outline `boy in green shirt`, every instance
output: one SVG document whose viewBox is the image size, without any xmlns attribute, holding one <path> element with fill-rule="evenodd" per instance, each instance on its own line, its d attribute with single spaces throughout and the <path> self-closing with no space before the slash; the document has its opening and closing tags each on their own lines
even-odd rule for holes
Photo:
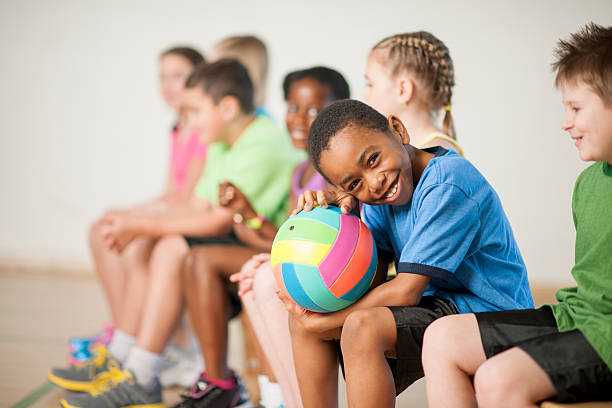
<svg viewBox="0 0 612 408">
<path fill-rule="evenodd" d="M 108 238 L 119 251 L 136 236 L 143 235 L 159 238 L 151 257 L 151 274 L 155 277 L 148 286 L 147 297 L 139 320 L 123 318 L 118 321 L 116 331 L 107 351 L 102 349 L 82 367 L 53 370 L 49 376 L 50 380 L 61 387 L 74 390 L 77 386 L 92 393 L 70 395 L 60 402 L 65 407 L 119 408 L 130 406 L 163 407 L 161 391 L 158 375 L 164 348 L 183 312 L 185 295 L 180 274 L 191 246 L 218 244 L 236 248 L 236 254 L 231 258 L 243 263 L 259 250 L 246 247 L 233 233 L 235 216 L 230 209 L 218 204 L 222 183 L 229 182 L 239 187 L 259 215 L 278 224 L 287 211 L 288 188 L 294 166 L 304 159 L 291 146 L 284 132 L 268 117 L 254 115 L 253 88 L 247 69 L 234 59 L 222 59 L 213 63 L 197 66 L 188 79 L 182 101 L 189 123 L 208 139 L 217 141 L 209 146 L 204 172 L 195 190 L 195 198 L 182 206 L 169 207 L 167 211 L 155 215 L 124 218 L 112 215 L 107 217 Z M 233 396 L 237 402 L 247 402 L 244 389 L 232 374 Z M 218 317 L 225 320 L 227 316 L 222 310 Z M 139 285 L 138 279 L 131 279 L 132 284 Z"/>
<path fill-rule="evenodd" d="M 572 271 L 578 286 L 559 290 L 557 296 L 558 304 L 544 306 L 539 309 L 482 313 L 443 317 L 430 326 L 425 335 L 423 357 L 429 407 L 536 407 L 538 402 L 549 398 L 567 402 L 612 399 L 612 27 L 604 27 L 591 23 L 565 41 L 560 41 L 556 52 L 557 60 L 553 66 L 557 72 L 556 83 L 561 88 L 566 112 L 561 126 L 571 136 L 582 160 L 597 162 L 582 172 L 577 180 L 572 201 L 573 218 L 576 230 L 575 264 Z"/>
</svg>

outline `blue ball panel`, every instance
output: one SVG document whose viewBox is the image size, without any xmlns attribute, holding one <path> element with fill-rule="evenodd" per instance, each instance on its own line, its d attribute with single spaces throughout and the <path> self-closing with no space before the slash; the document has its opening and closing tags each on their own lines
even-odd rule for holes
<svg viewBox="0 0 612 408">
<path fill-rule="evenodd" d="M 284 284 L 287 291 L 295 303 L 305 309 L 318 312 L 326 312 L 326 311 L 313 302 L 303 289 L 301 284 L 296 275 L 294 264 L 290 263 L 282 263 L 282 275 Z"/>
<path fill-rule="evenodd" d="M 302 288 L 308 297 L 322 309 L 328 312 L 336 311 L 344 308 L 353 303 L 353 302 L 338 298 L 333 295 L 326 286 L 317 268 L 313 266 L 309 265 L 294 263 L 294 269 L 297 277 L 301 284 Z"/>
</svg>

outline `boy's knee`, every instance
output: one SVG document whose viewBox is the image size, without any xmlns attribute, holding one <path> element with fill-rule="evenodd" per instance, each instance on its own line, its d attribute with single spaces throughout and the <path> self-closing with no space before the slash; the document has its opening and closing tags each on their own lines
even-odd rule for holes
<svg viewBox="0 0 612 408">
<path fill-rule="evenodd" d="M 424 335 L 422 356 L 424 365 L 428 364 L 433 359 L 442 358 L 443 355 L 450 354 L 455 344 L 452 340 L 454 335 L 453 333 L 455 325 L 454 319 L 449 319 L 450 316 L 446 316 L 436 320 L 427 327 Z"/>
<path fill-rule="evenodd" d="M 165 236 L 159 239 L 152 250 L 151 258 L 151 262 L 167 262 L 168 260 L 182 262 L 189 250 L 186 242 L 182 236 L 174 235 L 170 236 Z"/>
<path fill-rule="evenodd" d="M 511 379 L 511 375 L 493 360 L 489 360 L 481 365 L 474 376 L 474 387 L 479 407 L 505 407 L 514 404 L 512 396 L 516 390 Z"/>
<path fill-rule="evenodd" d="M 357 353 L 380 348 L 380 343 L 379 339 L 382 332 L 379 326 L 379 319 L 375 308 L 356 311 L 348 315 L 342 328 L 341 341 L 341 348 L 344 354 Z"/>
</svg>

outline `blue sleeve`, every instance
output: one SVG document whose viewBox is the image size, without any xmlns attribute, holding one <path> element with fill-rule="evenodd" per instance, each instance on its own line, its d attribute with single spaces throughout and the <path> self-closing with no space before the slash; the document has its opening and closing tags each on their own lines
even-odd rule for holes
<svg viewBox="0 0 612 408">
<path fill-rule="evenodd" d="M 383 206 L 373 206 L 365 204 L 364 203 L 362 211 L 362 219 L 372 234 L 378 251 L 383 251 L 388 253 L 392 256 L 394 254 L 389 235 L 389 229 L 384 214 Z"/>
<path fill-rule="evenodd" d="M 428 188 L 420 195 L 414 227 L 409 239 L 405 244 L 402 250 L 398 267 L 398 273 L 412 273 L 429 276 L 447 281 L 458 268 L 468 254 L 470 248 L 480 228 L 480 220 L 478 203 L 467 195 L 458 187 L 448 184 L 435 184 Z"/>
</svg>

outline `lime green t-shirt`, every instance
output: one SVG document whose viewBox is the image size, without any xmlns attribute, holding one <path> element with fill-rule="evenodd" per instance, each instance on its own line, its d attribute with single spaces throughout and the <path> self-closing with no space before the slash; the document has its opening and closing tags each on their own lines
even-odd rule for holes
<svg viewBox="0 0 612 408">
<path fill-rule="evenodd" d="M 219 184 L 225 181 L 231 182 L 241 190 L 257 213 L 279 226 L 286 217 L 288 206 L 288 197 L 292 172 L 296 165 L 304 159 L 305 153 L 292 148 L 288 135 L 270 118 L 265 116 L 257 116 L 231 147 L 223 142 L 217 142 L 210 145 L 208 149 L 205 167 L 202 176 L 195 189 L 195 194 L 206 199 L 214 206 L 218 205 L 218 192 Z"/>
<path fill-rule="evenodd" d="M 598 162 L 585 169 L 576 182 L 572 202 L 573 217 L 576 230 L 575 263 L 572 274 L 577 283 L 577 287 L 561 289 L 556 295 L 559 304 L 551 305 L 560 332 L 579 329 L 611 370 L 612 368 L 612 167 L 604 162 Z"/>
</svg>

